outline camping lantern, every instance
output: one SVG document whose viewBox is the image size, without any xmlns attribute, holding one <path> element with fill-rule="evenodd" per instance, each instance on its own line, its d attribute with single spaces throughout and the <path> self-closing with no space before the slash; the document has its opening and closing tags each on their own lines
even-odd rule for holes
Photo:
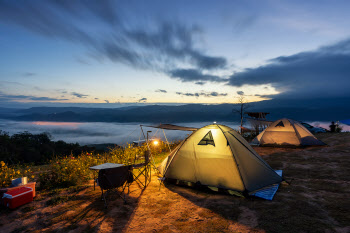
<svg viewBox="0 0 350 233">
<path fill-rule="evenodd" d="M 160 143 L 159 142 L 158 140 L 153 140 L 153 145 L 156 146 Z"/>
</svg>

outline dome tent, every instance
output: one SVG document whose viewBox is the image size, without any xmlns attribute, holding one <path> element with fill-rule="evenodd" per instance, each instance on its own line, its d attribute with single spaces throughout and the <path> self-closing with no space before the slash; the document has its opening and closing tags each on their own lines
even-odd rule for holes
<svg viewBox="0 0 350 233">
<path fill-rule="evenodd" d="M 256 137 L 252 142 L 252 144 L 258 144 L 262 146 L 308 146 L 323 145 L 327 145 L 319 140 L 308 130 L 300 123 L 293 120 L 284 118 L 274 122 Z"/>
<path fill-rule="evenodd" d="M 258 190 L 273 184 L 278 184 L 283 180 L 252 148 L 241 135 L 232 129 L 224 125 L 212 124 L 199 129 L 194 132 L 189 136 L 175 149 L 166 157 L 159 167 L 160 171 L 166 179 L 172 179 L 220 188 L 251 194 Z"/>
</svg>

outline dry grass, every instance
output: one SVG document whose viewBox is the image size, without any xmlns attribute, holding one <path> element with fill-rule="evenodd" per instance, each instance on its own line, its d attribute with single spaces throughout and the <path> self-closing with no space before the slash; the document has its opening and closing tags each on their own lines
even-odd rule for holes
<svg viewBox="0 0 350 233">
<path fill-rule="evenodd" d="M 349 200 L 350 186 L 350 133 L 341 134 L 321 134 L 316 136 L 331 146 L 327 147 L 314 147 L 302 149 L 280 148 L 256 148 L 257 152 L 275 169 L 283 169 L 286 180 L 291 181 L 291 185 L 282 185 L 278 191 L 273 201 L 267 201 L 256 198 L 243 198 L 168 184 L 160 187 L 159 183 L 153 175 L 151 184 L 142 192 L 135 184 L 131 186 L 131 192 L 128 198 L 128 202 L 125 206 L 121 199 L 112 200 L 108 209 L 104 209 L 99 189 L 93 190 L 92 183 L 82 186 L 39 193 L 34 202 L 23 206 L 15 210 L 0 209 L 0 232 L 350 232 Z"/>
</svg>

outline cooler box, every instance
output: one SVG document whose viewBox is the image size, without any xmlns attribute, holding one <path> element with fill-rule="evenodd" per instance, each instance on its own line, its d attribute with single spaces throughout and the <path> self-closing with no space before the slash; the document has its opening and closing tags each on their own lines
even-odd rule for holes
<svg viewBox="0 0 350 233">
<path fill-rule="evenodd" d="M 3 204 L 8 207 L 12 209 L 13 209 L 17 207 L 33 201 L 33 192 L 32 188 L 26 187 L 21 187 L 16 189 L 10 190 L 4 194 L 3 195 L 2 200 L 3 198 Z"/>
<path fill-rule="evenodd" d="M 36 190 L 35 188 L 36 182 L 32 182 L 28 183 L 24 185 L 18 186 L 19 187 L 4 188 L 0 189 L 0 198 L 2 197 L 3 193 L 5 193 L 11 190 L 13 190 L 23 187 L 27 187 L 32 188 L 33 192 L 33 199 L 36 195 Z"/>
</svg>

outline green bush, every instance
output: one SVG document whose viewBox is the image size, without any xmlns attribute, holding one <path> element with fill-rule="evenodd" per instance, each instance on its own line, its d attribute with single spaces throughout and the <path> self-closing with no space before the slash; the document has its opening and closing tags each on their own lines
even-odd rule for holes
<svg viewBox="0 0 350 233">
<path fill-rule="evenodd" d="M 91 153 L 83 153 L 77 157 L 72 156 L 60 157 L 51 160 L 47 169 L 39 175 L 40 189 L 50 189 L 59 187 L 63 188 L 83 184 L 94 178 L 94 171 L 90 170 L 89 167 L 105 163 L 116 163 L 128 165 L 144 161 L 143 155 L 147 149 L 146 145 L 135 147 L 128 145 L 124 148 L 118 147 L 109 150 L 111 151 L 109 152 L 101 154 Z M 157 156 L 162 153 L 169 150 L 169 147 L 166 143 L 159 141 L 159 145 L 149 144 L 152 156 Z M 170 147 L 173 148 L 179 143 L 171 143 Z"/>
<path fill-rule="evenodd" d="M 27 177 L 29 182 L 29 180 L 34 178 L 35 177 L 29 165 L 23 166 L 8 166 L 4 161 L 0 161 L 0 187 L 6 187 L 12 184 L 12 179 L 14 179 L 22 177 Z"/>
</svg>

